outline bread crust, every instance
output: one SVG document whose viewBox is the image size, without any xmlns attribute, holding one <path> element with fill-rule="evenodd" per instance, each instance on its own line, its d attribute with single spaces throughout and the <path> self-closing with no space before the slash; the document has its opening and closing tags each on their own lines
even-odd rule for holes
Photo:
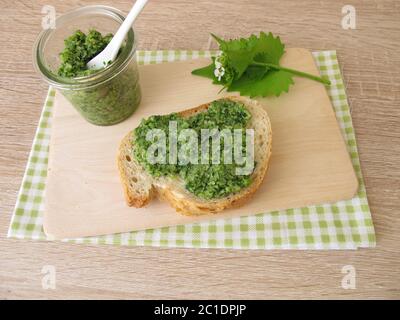
<svg viewBox="0 0 400 320">
<path fill-rule="evenodd" d="M 269 162 L 272 150 L 272 133 L 271 124 L 267 113 L 257 101 L 242 97 L 232 96 L 223 98 L 242 103 L 246 106 L 253 115 L 256 111 L 265 123 L 265 127 L 262 133 L 261 139 L 267 139 L 262 143 L 266 148 L 261 163 L 257 163 L 252 176 L 252 184 L 237 193 L 220 199 L 206 200 L 196 197 L 183 189 L 177 187 L 177 180 L 171 178 L 163 179 L 162 183 L 153 178 L 142 169 L 138 178 L 137 174 L 140 166 L 132 156 L 133 140 L 133 132 L 128 133 L 121 142 L 118 153 L 117 161 L 126 201 L 128 205 L 140 208 L 148 204 L 154 196 L 166 201 L 181 214 L 190 216 L 195 215 L 214 214 L 228 208 L 241 206 L 249 200 L 259 188 L 265 177 L 269 166 Z M 196 107 L 179 112 L 182 117 L 188 117 L 208 109 L 211 102 Z M 145 179 L 148 180 L 146 192 L 137 192 L 138 187 L 132 186 L 132 180 L 133 176 L 130 171 L 135 171 L 135 178 L 141 187 Z M 128 156 L 131 161 L 126 161 Z M 134 166 L 137 170 L 131 170 Z"/>
<path fill-rule="evenodd" d="M 118 150 L 118 154 L 117 161 L 120 177 L 122 184 L 124 192 L 124 196 L 126 201 L 128 205 L 140 208 L 148 204 L 152 198 L 152 193 L 145 195 L 135 194 L 131 192 L 129 186 L 130 186 L 129 181 L 130 177 L 128 173 L 127 167 L 125 166 L 126 158 L 126 151 L 131 145 L 131 139 L 132 133 L 130 132 L 125 136 L 121 142 Z"/>
</svg>

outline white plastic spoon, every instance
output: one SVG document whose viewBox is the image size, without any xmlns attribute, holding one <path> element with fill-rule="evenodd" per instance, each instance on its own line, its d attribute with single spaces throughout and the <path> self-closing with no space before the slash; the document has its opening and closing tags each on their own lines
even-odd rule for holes
<svg viewBox="0 0 400 320">
<path fill-rule="evenodd" d="M 149 0 L 137 0 L 127 16 L 114 36 L 110 42 L 105 49 L 87 63 L 87 68 L 90 69 L 94 69 L 94 70 L 103 68 L 110 62 L 114 61 L 124 40 L 126 35 L 132 27 L 133 23 L 144 7 Z"/>
</svg>

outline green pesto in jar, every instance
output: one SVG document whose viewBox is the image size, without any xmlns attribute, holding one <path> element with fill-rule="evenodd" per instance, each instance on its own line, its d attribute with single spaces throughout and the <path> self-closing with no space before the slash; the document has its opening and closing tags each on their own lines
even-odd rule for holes
<svg viewBox="0 0 400 320">
<path fill-rule="evenodd" d="M 60 90 L 63 94 L 86 120 L 97 125 L 110 125 L 118 123 L 129 117 L 136 109 L 140 102 L 141 96 L 139 84 L 139 79 L 136 61 L 132 60 L 121 72 L 113 77 L 98 84 L 91 86 L 69 90 L 68 89 Z M 64 49 L 60 54 L 61 63 L 58 69 L 57 74 L 62 77 L 72 79 L 92 76 L 101 70 L 89 70 L 86 66 L 88 62 L 102 51 L 112 39 L 113 35 L 109 33 L 103 36 L 100 32 L 92 29 L 86 35 L 83 31 L 78 30 L 64 41 Z"/>
<path fill-rule="evenodd" d="M 99 32 L 92 29 L 86 34 L 79 30 L 78 30 L 64 41 L 65 48 L 60 54 L 61 65 L 58 70 L 58 75 L 65 77 L 71 78 L 85 76 L 98 72 L 100 70 L 91 70 L 87 69 L 87 63 L 105 48 L 111 40 L 114 35 L 110 33 L 104 36 Z"/>
<path fill-rule="evenodd" d="M 164 164 L 158 163 L 150 163 L 147 158 L 147 151 L 154 141 L 149 141 L 146 137 L 150 129 L 160 129 L 165 133 L 166 139 L 166 157 L 168 157 L 169 147 L 169 125 L 170 121 L 176 121 L 178 136 L 182 129 L 193 129 L 198 135 L 198 155 L 201 155 L 200 149 L 201 129 L 216 129 L 220 130 L 227 129 L 231 130 L 238 129 L 243 129 L 244 133 L 252 114 L 243 106 L 245 105 L 229 100 L 222 99 L 212 102 L 207 111 L 196 114 L 188 118 L 184 118 L 175 113 L 161 116 L 153 116 L 143 120 L 140 124 L 134 131 L 134 143 L 133 154 L 135 158 L 145 169 L 152 177 L 179 177 L 183 179 L 187 190 L 200 198 L 208 200 L 221 198 L 238 192 L 251 184 L 251 173 L 247 175 L 236 175 L 236 168 L 240 166 L 234 162 L 230 164 L 225 164 L 223 160 L 216 164 L 211 163 L 211 156 L 208 164 L 202 164 L 199 158 L 198 164 L 191 164 L 183 165 L 179 163 L 175 164 L 168 162 Z M 221 159 L 223 159 L 223 146 L 224 140 L 220 139 L 220 144 Z M 245 150 L 246 139 L 242 139 L 243 143 L 242 150 Z"/>
</svg>

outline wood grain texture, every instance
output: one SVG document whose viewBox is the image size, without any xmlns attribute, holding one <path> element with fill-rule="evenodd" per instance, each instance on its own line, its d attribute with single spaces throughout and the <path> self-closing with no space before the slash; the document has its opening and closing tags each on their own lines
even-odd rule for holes
<svg viewBox="0 0 400 320">
<path fill-rule="evenodd" d="M 59 15 L 77 6 L 89 4 L 108 4 L 128 12 L 131 2 L 119 0 L 109 1 L 57 1 L 53 0 L 23 1 L 0 0 L 0 116 L 0 298 L 271 298 L 400 298 L 400 276 L 398 270 L 400 263 L 400 218 L 400 110 L 399 106 L 400 86 L 400 57 L 397 52 L 400 39 L 400 3 L 395 0 L 369 1 L 351 0 L 357 11 L 357 30 L 345 30 L 341 28 L 341 7 L 348 2 L 336 1 L 289 0 L 253 1 L 168 0 L 152 0 L 137 22 L 136 27 L 139 37 L 139 49 L 208 49 L 209 31 L 225 37 L 241 36 L 262 30 L 269 30 L 280 35 L 289 47 L 305 47 L 309 49 L 336 49 L 343 71 L 349 97 L 365 181 L 377 235 L 377 248 L 355 251 L 332 251 L 328 252 L 171 249 L 78 245 L 62 243 L 47 243 L 6 239 L 6 233 L 47 87 L 34 72 L 31 59 L 32 45 L 41 27 L 41 9 L 43 5 L 54 5 Z M 41 270 L 44 265 L 54 265 L 57 269 L 57 290 L 42 290 L 41 285 Z M 341 267 L 352 264 L 357 270 L 357 290 L 345 290 L 341 288 Z"/>
</svg>

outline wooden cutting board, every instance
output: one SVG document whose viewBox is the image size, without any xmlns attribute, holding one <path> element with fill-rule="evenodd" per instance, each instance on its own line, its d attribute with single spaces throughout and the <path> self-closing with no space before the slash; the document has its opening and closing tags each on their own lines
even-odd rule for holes
<svg viewBox="0 0 400 320">
<path fill-rule="evenodd" d="M 50 153 L 45 202 L 44 229 L 49 238 L 56 239 L 108 234 L 183 224 L 225 217 L 233 217 L 336 201 L 353 197 L 357 190 L 358 183 L 328 95 L 323 85 L 306 79 L 295 78 L 295 85 L 291 87 L 289 93 L 276 97 L 260 99 L 272 121 L 273 138 L 271 164 L 266 179 L 252 200 L 242 207 L 227 210 L 217 215 L 190 217 L 179 215 L 164 202 L 156 200 L 145 208 L 138 209 L 129 207 L 125 204 L 116 164 L 116 155 L 119 143 L 123 136 L 137 125 L 142 118 L 155 114 L 164 114 L 189 108 L 215 99 L 227 94 L 218 94 L 220 87 L 214 85 L 207 79 L 190 75 L 190 71 L 209 62 L 205 59 L 140 66 L 140 75 L 143 99 L 139 108 L 132 117 L 120 124 L 108 127 L 97 127 L 86 122 L 60 93 L 56 93 L 50 148 Z M 319 73 L 310 52 L 304 49 L 288 49 L 282 60 L 282 65 L 315 74 Z"/>
</svg>

